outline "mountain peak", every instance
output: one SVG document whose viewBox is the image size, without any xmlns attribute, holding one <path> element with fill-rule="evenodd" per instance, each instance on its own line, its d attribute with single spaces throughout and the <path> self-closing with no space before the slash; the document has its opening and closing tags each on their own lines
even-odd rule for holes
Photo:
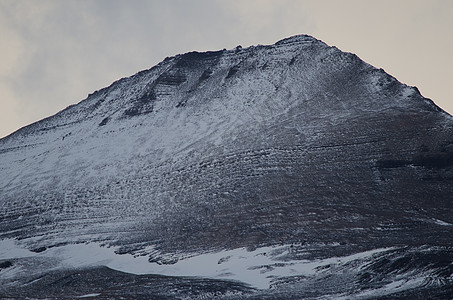
<svg viewBox="0 0 453 300">
<path fill-rule="evenodd" d="M 453 120 L 412 88 L 358 58 L 306 35 L 298 35 L 280 41 L 273 45 L 206 52 L 190 52 L 169 58 L 152 68 L 120 80 L 53 116 L 26 127 L 0 141 L 0 247 L 11 251 L 0 252 L 1 285 L 0 296 L 23 298 L 40 290 L 48 282 L 55 282 L 55 289 L 76 297 L 100 291 L 107 297 L 134 295 L 134 291 L 111 288 L 111 281 L 127 280 L 141 292 L 146 284 L 151 292 L 162 286 L 176 287 L 178 295 L 190 297 L 187 287 L 206 298 L 213 293 L 225 296 L 298 298 L 339 295 L 359 297 L 365 293 L 374 297 L 394 286 L 392 293 L 404 292 L 407 287 L 393 282 L 412 282 L 406 298 L 423 293 L 430 296 L 451 291 L 451 271 L 445 271 L 451 259 L 453 172 Z M 77 288 L 61 287 L 56 279 L 72 277 Z M 88 285 L 78 274 L 83 271 L 93 281 Z M 172 298 L 175 289 L 164 289 L 163 296 Z M 394 269 L 408 261 L 404 269 Z M 42 295 L 58 298 L 63 295 Z"/>
<path fill-rule="evenodd" d="M 296 35 L 286 38 L 283 39 L 276 42 L 275 45 L 280 45 L 295 44 L 314 43 L 316 42 L 324 44 L 326 44 L 312 36 L 304 34 L 299 34 L 301 35 Z"/>
</svg>

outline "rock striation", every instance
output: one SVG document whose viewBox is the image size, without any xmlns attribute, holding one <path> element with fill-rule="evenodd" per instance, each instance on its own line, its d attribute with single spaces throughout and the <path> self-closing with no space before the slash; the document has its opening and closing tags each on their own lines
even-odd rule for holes
<svg viewBox="0 0 453 300">
<path fill-rule="evenodd" d="M 0 140 L 0 296 L 15 297 L 41 296 L 143 297 L 294 298 L 340 297 L 351 298 L 443 298 L 453 295 L 453 118 L 419 93 L 417 88 L 408 86 L 350 53 L 345 53 L 310 36 L 302 35 L 288 38 L 271 45 L 210 52 L 192 52 L 168 58 L 154 67 L 118 81 L 55 115 L 23 128 Z"/>
</svg>

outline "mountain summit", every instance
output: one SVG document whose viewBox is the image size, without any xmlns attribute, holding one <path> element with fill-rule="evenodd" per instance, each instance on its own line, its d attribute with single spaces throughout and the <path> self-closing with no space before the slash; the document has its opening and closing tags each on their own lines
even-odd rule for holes
<svg viewBox="0 0 453 300">
<path fill-rule="evenodd" d="M 0 140 L 0 297 L 69 297 L 196 298 L 301 298 L 334 297 L 357 298 L 443 298 L 453 294 L 452 242 L 453 230 L 453 118 L 421 95 L 416 88 L 404 85 L 381 69 L 377 69 L 350 53 L 343 52 L 305 34 L 282 40 L 272 45 L 207 52 L 191 52 L 167 58 L 154 67 L 118 81 L 55 115 L 25 127 Z"/>
</svg>

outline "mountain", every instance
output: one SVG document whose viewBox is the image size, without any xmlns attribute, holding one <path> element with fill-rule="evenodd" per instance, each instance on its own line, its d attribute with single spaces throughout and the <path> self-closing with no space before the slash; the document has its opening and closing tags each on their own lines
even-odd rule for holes
<svg viewBox="0 0 453 300">
<path fill-rule="evenodd" d="M 154 67 L 118 81 L 55 115 L 23 128 L 0 140 L 0 296 L 14 298 L 80 297 L 149 299 L 197 298 L 250 299 L 313 298 L 443 299 L 453 296 L 453 118 L 419 93 L 417 89 L 401 83 L 381 69 L 376 69 L 353 54 L 343 52 L 310 36 L 302 35 L 288 38 L 271 45 L 207 52 L 192 52 L 167 58 Z"/>
</svg>

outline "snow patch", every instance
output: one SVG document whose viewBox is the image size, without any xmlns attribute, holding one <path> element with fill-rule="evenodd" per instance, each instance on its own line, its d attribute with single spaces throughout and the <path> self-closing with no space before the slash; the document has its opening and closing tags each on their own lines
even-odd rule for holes
<svg viewBox="0 0 453 300">
<path fill-rule="evenodd" d="M 452 226 L 453 224 L 437 219 L 433 219 L 434 223 L 442 226 Z"/>
<path fill-rule="evenodd" d="M 0 260 L 4 260 L 18 258 L 29 257 L 37 255 L 37 254 L 24 248 L 19 245 L 15 239 L 3 239 L 5 240 L 0 240 Z"/>
<path fill-rule="evenodd" d="M 94 293 L 92 294 L 88 294 L 76 297 L 79 298 L 85 298 L 96 297 L 102 294 L 97 293 Z"/>
<path fill-rule="evenodd" d="M 241 248 L 210 253 L 194 254 L 190 257 L 182 258 L 175 263 L 166 265 L 148 262 L 148 256 L 135 256 L 131 254 L 117 254 L 114 247 L 104 247 L 97 243 L 67 245 L 48 249 L 40 253 L 34 253 L 19 247 L 14 241 L 6 240 L 1 243 L 9 246 L 4 257 L 13 258 L 29 256 L 34 256 L 44 258 L 49 258 L 57 262 L 57 268 L 79 268 L 97 266 L 105 266 L 115 270 L 139 275 L 146 274 L 154 274 L 170 276 L 199 277 L 239 281 L 259 289 L 268 289 L 274 280 L 294 276 L 307 276 L 314 275 L 319 272 L 320 267 L 333 264 L 342 264 L 355 260 L 367 259 L 377 253 L 390 250 L 389 248 L 377 249 L 344 257 L 336 257 L 319 260 L 289 260 L 285 258 L 291 250 L 290 245 L 266 247 L 259 248 L 253 251 L 249 251 L 245 248 Z M 13 254 L 18 252 L 19 256 Z"/>
</svg>

